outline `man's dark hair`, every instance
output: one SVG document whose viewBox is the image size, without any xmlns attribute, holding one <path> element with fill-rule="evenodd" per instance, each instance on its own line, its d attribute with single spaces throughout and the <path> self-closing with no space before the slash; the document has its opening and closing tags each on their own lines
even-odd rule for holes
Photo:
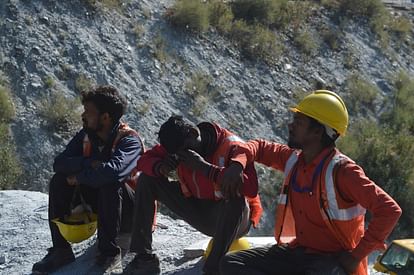
<svg viewBox="0 0 414 275">
<path fill-rule="evenodd" d="M 173 154 L 177 152 L 179 148 L 183 146 L 185 140 L 188 136 L 192 128 L 195 128 L 190 123 L 184 120 L 182 116 L 174 115 L 169 118 L 166 122 L 162 124 L 158 133 L 158 139 L 161 145 L 166 149 L 168 153 Z"/>
<path fill-rule="evenodd" d="M 119 92 L 115 87 L 109 85 L 105 85 L 96 87 L 87 91 L 82 91 L 81 96 L 82 104 L 85 104 L 87 102 L 92 102 L 96 107 L 100 113 L 108 113 L 112 119 L 114 123 L 117 123 L 125 112 L 127 107 L 127 101 Z"/>
<path fill-rule="evenodd" d="M 338 136 L 339 136 L 338 134 L 336 138 L 332 138 L 326 133 L 325 126 L 316 120 L 310 117 L 309 116 L 310 121 L 309 128 L 315 129 L 317 128 L 321 128 L 323 132 L 321 140 L 321 142 L 324 148 L 330 146 L 335 146 L 335 142 Z"/>
</svg>

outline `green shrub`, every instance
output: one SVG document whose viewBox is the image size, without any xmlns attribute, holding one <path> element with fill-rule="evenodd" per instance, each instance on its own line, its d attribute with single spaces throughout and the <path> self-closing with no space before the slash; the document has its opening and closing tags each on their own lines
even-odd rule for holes
<svg viewBox="0 0 414 275">
<path fill-rule="evenodd" d="M 391 31 L 397 34 L 400 38 L 404 38 L 408 36 L 410 32 L 413 28 L 413 25 L 410 20 L 403 16 L 399 16 L 401 17 L 392 18 L 389 24 L 390 31 Z"/>
<path fill-rule="evenodd" d="M 353 111 L 357 111 L 364 107 L 373 108 L 373 102 L 376 98 L 379 92 L 379 90 L 376 85 L 369 82 L 357 74 L 351 74 L 347 79 L 345 85 L 345 89 L 348 95 L 344 98 L 346 99 L 348 108 Z"/>
<path fill-rule="evenodd" d="M 209 19 L 211 26 L 215 27 L 217 30 L 223 33 L 227 33 L 231 28 L 234 17 L 230 7 L 225 3 L 224 3 L 220 0 L 213 0 L 209 5 Z"/>
<path fill-rule="evenodd" d="M 389 14 L 385 13 L 383 13 L 375 16 L 370 19 L 370 26 L 373 32 L 376 34 L 382 48 L 386 49 L 388 47 L 390 38 L 389 36 L 389 32 L 387 30 L 387 26 L 390 22 L 390 18 Z"/>
<path fill-rule="evenodd" d="M 268 63 L 273 63 L 280 55 L 283 50 L 282 46 L 278 42 L 276 36 L 273 32 L 259 24 L 249 25 L 243 21 L 238 20 L 235 21 L 229 34 L 230 39 L 239 47 L 243 55 L 250 59 L 257 60 L 262 60 Z"/>
<path fill-rule="evenodd" d="M 45 119 L 46 125 L 50 130 L 55 131 L 62 134 L 69 134 L 78 128 L 81 120 L 80 117 L 80 108 L 81 104 L 79 99 L 70 99 L 65 97 L 60 93 L 55 93 L 50 97 L 46 97 L 41 100 L 39 106 L 39 115 Z"/>
<path fill-rule="evenodd" d="M 162 33 L 157 33 L 153 40 L 153 52 L 154 56 L 160 63 L 164 63 L 169 59 L 169 55 L 167 51 L 167 46 L 166 41 L 161 34 Z"/>
<path fill-rule="evenodd" d="M 250 24 L 259 23 L 268 26 L 273 26 L 278 28 L 282 28 L 288 25 L 297 25 L 307 19 L 311 9 L 309 8 L 312 3 L 308 1 L 299 1 L 277 0 L 236 0 L 231 3 L 232 10 L 236 19 L 245 21 Z"/>
<path fill-rule="evenodd" d="M 339 0 L 338 8 L 339 12 L 347 16 L 356 18 L 359 17 L 365 17 L 368 21 L 371 28 L 378 38 L 382 47 L 385 48 L 389 45 L 389 34 L 387 29 L 391 23 L 391 15 L 386 9 L 382 1 L 380 0 Z"/>
<path fill-rule="evenodd" d="M 8 123 L 14 117 L 15 113 L 15 111 L 11 96 L 9 89 L 4 86 L 0 86 L 0 123 Z"/>
<path fill-rule="evenodd" d="M 307 55 L 309 55 L 313 54 L 318 50 L 319 46 L 319 44 L 314 35 L 309 32 L 309 31 L 305 29 L 299 32 L 295 35 L 294 41 L 301 51 Z"/>
<path fill-rule="evenodd" d="M 43 79 L 44 85 L 48 88 L 53 88 L 55 85 L 55 81 L 53 77 L 49 75 L 47 76 Z"/>
<path fill-rule="evenodd" d="M 12 99 L 10 90 L 5 86 L 7 82 L 5 77 L 4 80 L 0 84 L 0 189 L 9 189 L 14 187 L 18 181 L 20 176 L 22 173 L 20 164 L 17 157 L 15 146 L 11 139 L 9 129 L 9 124 L 15 115 L 15 110 Z"/>
<path fill-rule="evenodd" d="M 333 50 L 338 50 L 339 47 L 342 34 L 339 30 L 335 29 L 327 28 L 323 28 L 321 31 L 321 35 L 324 42 Z"/>
<path fill-rule="evenodd" d="M 83 92 L 81 91 L 86 91 L 91 89 L 95 84 L 92 80 L 86 77 L 85 75 L 81 74 L 75 80 L 75 91 L 79 93 Z"/>
<path fill-rule="evenodd" d="M 22 171 L 20 163 L 17 157 L 16 149 L 14 144 L 11 140 L 9 134 L 9 127 L 4 123 L 0 123 L 0 189 L 9 189 L 14 188 L 19 181 L 20 176 L 22 175 Z"/>
<path fill-rule="evenodd" d="M 276 10 L 275 16 L 274 20 L 273 25 L 278 28 L 284 28 L 288 26 L 292 26 L 294 30 L 296 30 L 305 24 L 307 19 L 311 16 L 313 8 L 313 3 L 309 1 L 285 1 L 279 0 L 278 8 Z"/>
<path fill-rule="evenodd" d="M 137 105 L 136 111 L 142 116 L 146 115 L 151 108 L 152 108 L 153 104 L 152 102 L 145 102 L 143 103 L 138 106 Z"/>
<path fill-rule="evenodd" d="M 202 115 L 208 106 L 210 99 L 207 97 L 203 95 L 199 95 L 201 96 L 196 97 L 191 108 L 191 111 L 194 116 L 199 117 Z"/>
<path fill-rule="evenodd" d="M 394 129 L 407 129 L 411 135 L 414 135 L 414 78 L 410 76 L 404 72 L 399 72 L 394 78 L 394 85 L 396 92 L 393 97 L 391 102 L 393 107 L 390 111 L 384 114 L 382 118 L 384 122 Z"/>
<path fill-rule="evenodd" d="M 4 74 L 0 69 L 0 86 L 7 86 L 8 82 L 8 79 L 6 75 L 4 75 Z M 1 53 L 0 55 L 0 63 L 1 61 Z"/>
<path fill-rule="evenodd" d="M 231 3 L 231 7 L 235 18 L 241 20 L 245 21 L 249 23 L 255 23 L 259 22 L 265 25 L 269 25 L 273 23 L 275 18 L 276 12 L 278 8 L 279 1 L 275 0 L 237 0 L 232 2 Z"/>
<path fill-rule="evenodd" d="M 339 8 L 340 12 L 347 14 L 351 16 L 363 16 L 368 18 L 372 18 L 381 14 L 385 13 L 385 7 L 381 0 L 339 0 Z"/>
<path fill-rule="evenodd" d="M 391 110 L 387 113 L 380 117 L 379 122 L 365 121 L 351 125 L 350 130 L 345 138 L 341 140 L 338 145 L 344 153 L 348 155 L 360 164 L 366 172 L 367 176 L 371 178 L 394 198 L 399 203 L 403 210 L 403 216 L 401 217 L 397 231 L 400 231 L 400 237 L 405 236 L 412 236 L 414 233 L 414 166 L 414 134 L 413 130 L 414 115 L 413 111 L 414 107 L 414 79 L 403 73 L 399 73 L 395 78 L 395 97 L 393 101 L 389 101 L 391 104 Z"/>
<path fill-rule="evenodd" d="M 132 34 L 136 36 L 135 37 L 137 41 L 144 35 L 145 29 L 143 25 L 139 23 L 137 23 L 131 30 Z"/>
<path fill-rule="evenodd" d="M 400 230 L 406 234 L 410 235 L 414 234 L 414 219 L 414 202 L 413 198 L 414 192 L 414 136 L 408 134 L 403 130 L 399 132 L 390 130 L 384 123 L 379 125 L 375 122 L 365 121 L 357 125 L 352 125 L 352 129 L 344 139 L 342 139 L 338 145 L 342 151 L 353 159 L 364 169 L 367 176 L 379 185 L 397 201 L 403 209 L 403 215 L 399 222 Z"/>
<path fill-rule="evenodd" d="M 339 1 L 335 0 L 320 0 L 320 4 L 325 7 L 332 9 L 339 9 L 339 5 L 340 5 Z"/>
<path fill-rule="evenodd" d="M 208 29 L 209 25 L 209 13 L 208 9 L 207 4 L 197 0 L 178 0 L 168 12 L 168 18 L 172 24 L 180 27 L 192 30 L 198 32 L 204 32 Z"/>
</svg>

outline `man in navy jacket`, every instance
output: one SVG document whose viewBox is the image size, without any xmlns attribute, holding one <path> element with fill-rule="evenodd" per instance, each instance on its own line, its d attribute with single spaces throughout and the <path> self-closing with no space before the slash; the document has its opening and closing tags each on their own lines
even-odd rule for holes
<svg viewBox="0 0 414 275">
<path fill-rule="evenodd" d="M 106 272 L 122 272 L 120 249 L 115 240 L 121 230 L 131 230 L 134 189 L 127 184 L 132 182 L 137 161 L 143 152 L 143 145 L 137 133 L 120 120 L 126 109 L 126 101 L 113 86 L 100 86 L 89 91 L 82 93 L 82 102 L 84 109 L 82 116 L 83 129 L 74 136 L 63 152 L 56 157 L 53 166 L 55 174 L 51 180 L 49 188 L 49 222 L 53 246 L 42 260 L 33 265 L 33 272 L 51 272 L 75 260 L 70 244 L 64 238 L 55 224 L 50 220 L 70 214 L 74 199 L 80 201 L 74 194 L 75 190 L 79 190 L 85 200 L 98 215 L 98 246 L 100 254 L 97 258 L 97 264 Z M 121 216 L 123 228 L 121 229 Z"/>
</svg>

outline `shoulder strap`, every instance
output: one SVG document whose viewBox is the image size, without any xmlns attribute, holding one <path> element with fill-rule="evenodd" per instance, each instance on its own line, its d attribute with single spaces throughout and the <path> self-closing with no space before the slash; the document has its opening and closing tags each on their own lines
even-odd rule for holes
<svg viewBox="0 0 414 275">
<path fill-rule="evenodd" d="M 144 144 L 138 132 L 131 128 L 125 123 L 121 123 L 120 127 L 118 128 L 118 132 L 114 140 L 112 147 L 112 152 L 114 152 L 117 145 L 119 141 L 123 138 L 127 136 L 133 136 L 137 137 L 140 143 L 141 147 L 142 148 L 141 153 L 144 153 L 145 149 Z"/>
<path fill-rule="evenodd" d="M 338 172 L 341 167 L 347 163 L 348 163 L 348 160 L 346 158 L 342 157 L 340 159 L 335 165 L 332 172 L 333 183 L 336 189 L 337 193 L 341 198 L 343 200 L 349 202 L 351 202 L 350 199 L 346 198 L 341 191 L 337 184 L 338 180 Z"/>
<path fill-rule="evenodd" d="M 85 135 L 83 139 L 83 156 L 86 157 L 90 157 L 91 155 L 92 149 L 90 140 L 88 136 L 89 135 L 85 133 Z"/>
</svg>

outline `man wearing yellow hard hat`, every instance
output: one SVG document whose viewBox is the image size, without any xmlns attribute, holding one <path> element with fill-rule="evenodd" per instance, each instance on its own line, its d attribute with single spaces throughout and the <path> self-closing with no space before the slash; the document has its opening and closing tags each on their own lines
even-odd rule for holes
<svg viewBox="0 0 414 275">
<path fill-rule="evenodd" d="M 248 162 L 255 161 L 284 172 L 285 177 L 278 200 L 274 234 L 278 245 L 251 249 L 228 254 L 222 259 L 220 267 L 221 274 L 356 274 L 360 275 L 367 274 L 367 257 L 373 250 L 385 248 L 384 241 L 392 230 L 401 214 L 401 209 L 393 199 L 365 175 L 363 169 L 336 148 L 335 142 L 338 137 L 345 135 L 348 125 L 348 112 L 342 99 L 334 92 L 323 90 L 317 90 L 305 97 L 297 106 L 290 109 L 293 113 L 293 121 L 288 125 L 289 135 L 288 145 L 281 144 L 258 139 L 249 141 L 248 149 L 241 148 L 247 156 Z M 364 217 L 367 209 L 372 215 L 368 230 L 364 229 Z"/>
<path fill-rule="evenodd" d="M 98 246 L 99 254 L 96 260 L 96 270 L 109 273 L 122 273 L 121 251 L 116 241 L 120 230 L 131 231 L 132 224 L 136 163 L 143 150 L 143 144 L 137 133 L 120 120 L 126 110 L 127 102 L 115 87 L 109 86 L 99 86 L 90 90 L 82 92 L 82 103 L 85 110 L 82 114 L 83 128 L 72 139 L 63 151 L 55 159 L 53 167 L 55 174 L 50 181 L 49 190 L 49 222 L 53 246 L 48 249 L 48 254 L 41 260 L 33 265 L 33 273 L 50 273 L 75 260 L 74 255 L 69 242 L 79 242 L 88 238 L 98 229 Z M 126 222 L 130 216 L 129 227 Z"/>
</svg>

